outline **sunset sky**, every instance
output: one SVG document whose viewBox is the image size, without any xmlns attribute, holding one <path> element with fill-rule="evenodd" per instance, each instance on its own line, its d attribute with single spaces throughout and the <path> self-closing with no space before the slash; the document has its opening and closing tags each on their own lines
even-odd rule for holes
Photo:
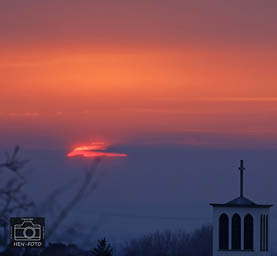
<svg viewBox="0 0 277 256">
<path fill-rule="evenodd" d="M 125 154 L 129 156 L 115 160 L 118 165 L 113 173 L 105 174 L 108 181 L 103 184 L 101 197 L 96 204 L 101 212 L 106 211 L 113 215 L 118 206 L 124 214 L 135 214 L 139 216 L 197 216 L 199 212 L 208 217 L 210 201 L 231 199 L 237 195 L 238 161 L 244 158 L 252 178 L 246 178 L 249 194 L 262 201 L 266 198 L 271 203 L 276 203 L 272 194 L 277 193 L 276 184 L 272 178 L 276 178 L 277 118 L 277 32 L 277 0 L 271 0 L 109 0 L 105 1 L 83 0 L 9 0 L 0 2 L 0 140 L 1 152 L 17 144 L 21 145 L 27 156 L 41 172 L 34 185 L 45 191 L 49 188 L 45 181 L 59 180 L 62 184 L 64 177 L 77 175 L 70 168 L 77 168 L 78 164 L 65 156 L 77 147 L 98 141 L 114 146 L 112 152 Z M 145 223 L 137 227 L 142 232 L 148 230 L 149 224 Z M 151 222 L 154 231 L 158 227 L 171 227 L 171 223 L 156 226 Z M 265 187 L 261 193 L 256 189 L 259 181 Z M 102 203 L 105 198 L 111 204 L 111 208 Z M 179 210 L 183 204 L 192 208 Z M 182 194 L 182 203 L 175 198 Z M 226 193 L 218 192 L 227 187 Z M 277 212 L 273 218 L 277 224 Z M 116 221 L 111 221 L 117 230 Z M 177 221 L 174 226 L 181 227 Z M 103 168 L 108 169 L 112 164 L 108 165 Z M 267 174 L 261 178 L 261 172 Z"/>
<path fill-rule="evenodd" d="M 63 143 L 70 144 L 96 137 L 127 142 L 136 138 L 143 142 L 160 143 L 195 144 L 209 146 L 230 146 L 231 141 L 252 147 L 257 145 L 276 147 L 277 139 L 275 117 L 277 112 L 276 41 L 276 17 L 275 12 L 277 5 L 275 0 L 261 1 L 257 0 L 237 1 L 150 1 L 80 1 L 64 0 L 56 1 L 14 0 L 1 3 L 0 14 L 0 45 L 1 105 L 0 114 L 3 121 L 0 132 L 19 133 L 24 137 L 30 133 L 39 137 L 42 132 L 45 136 L 62 138 Z M 16 136 L 18 140 L 26 143 L 22 137 Z"/>
</svg>

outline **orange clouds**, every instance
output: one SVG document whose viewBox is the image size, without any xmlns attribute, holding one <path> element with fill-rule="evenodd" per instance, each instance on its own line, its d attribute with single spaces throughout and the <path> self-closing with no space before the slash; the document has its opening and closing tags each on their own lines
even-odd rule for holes
<svg viewBox="0 0 277 256">
<path fill-rule="evenodd" d="M 80 49 L 31 49 L 27 52 L 14 51 L 6 53 L 0 61 L 0 73 L 4 85 L 1 89 L 2 99 L 0 103 L 1 109 L 0 113 L 5 120 L 1 129 L 6 129 L 15 120 L 21 129 L 41 131 L 45 134 L 50 131 L 58 136 L 64 136 L 67 140 L 90 139 L 89 136 L 125 139 L 146 133 L 171 134 L 189 131 L 227 133 L 246 134 L 253 131 L 260 136 L 277 128 L 274 117 L 277 112 L 277 104 L 275 95 L 277 95 L 276 80 L 273 69 L 277 65 L 275 55 L 270 49 L 261 51 L 249 48 L 242 52 L 238 49 L 210 48 L 173 49 L 158 47 L 154 50 L 149 48 L 133 49 L 120 49 L 111 47 L 97 51 L 91 47 Z M 270 136 L 275 136 L 272 132 Z"/>
<path fill-rule="evenodd" d="M 5 85 L 2 89 L 11 95 L 15 91 L 25 94 L 38 96 L 46 92 L 54 96 L 75 96 L 98 95 L 111 100 L 116 96 L 122 99 L 137 95 L 143 98 L 150 96 L 162 97 L 165 95 L 175 97 L 181 94 L 186 99 L 193 97 L 254 97 L 258 95 L 262 97 L 268 97 L 277 92 L 275 84 L 274 66 L 277 64 L 274 52 L 270 49 L 260 53 L 253 49 L 245 49 L 244 53 L 237 49 L 207 49 L 203 48 L 187 49 L 175 49 L 159 48 L 154 51 L 150 48 L 135 50 L 122 50 L 117 49 L 106 51 L 96 51 L 88 47 L 82 50 L 50 51 L 31 50 L 30 55 L 19 52 L 15 55 L 14 53 L 8 54 L 0 60 L 0 72 Z"/>
<path fill-rule="evenodd" d="M 86 141 L 100 137 L 124 140 L 145 134 L 169 134 L 192 132 L 234 134 L 241 137 L 251 133 L 257 136 L 275 138 L 277 106 L 277 85 L 276 68 L 277 64 L 276 43 L 276 0 L 269 0 L 265 3 L 258 0 L 246 0 L 242 2 L 217 0 L 212 2 L 204 0 L 194 1 L 154 1 L 150 0 L 130 1 L 125 0 L 101 2 L 85 0 L 80 3 L 72 0 L 50 1 L 26 1 L 14 0 L 12 4 L 8 1 L 2 4 L 0 11 L 0 22 L 5 25 L 0 27 L 0 75 L 1 79 L 0 92 L 0 114 L 1 118 L 0 133 L 5 134 L 13 127 L 20 134 L 52 134 L 65 140 Z"/>
<path fill-rule="evenodd" d="M 277 123 L 275 119 L 277 112 L 277 81 L 275 69 L 277 65 L 277 57 L 275 46 L 254 44 L 248 39 L 240 44 L 237 37 L 239 33 L 237 26 L 235 31 L 227 31 L 223 25 L 219 27 L 219 35 L 207 33 L 203 23 L 190 16 L 186 18 L 196 25 L 189 28 L 189 22 L 182 27 L 183 11 L 170 9 L 171 13 L 178 13 L 165 22 L 166 5 L 162 2 L 158 12 L 153 13 L 155 23 L 153 27 L 146 26 L 152 17 L 148 11 L 148 1 L 140 5 L 141 10 L 147 10 L 146 19 L 140 22 L 132 17 L 127 17 L 117 20 L 124 30 L 116 33 L 120 26 L 112 26 L 112 19 L 120 13 L 127 15 L 121 8 L 110 20 L 103 20 L 102 16 L 93 17 L 79 6 L 77 15 L 85 11 L 84 20 L 77 20 L 74 25 L 69 18 L 75 16 L 74 9 L 66 9 L 64 13 L 53 13 L 53 19 L 65 22 L 60 24 L 61 31 L 65 31 L 64 39 L 58 30 L 46 31 L 50 36 L 39 44 L 35 44 L 37 38 L 26 32 L 28 42 L 22 46 L 18 43 L 13 43 L 1 51 L 0 69 L 1 83 L 0 115 L 3 121 L 0 130 L 3 134 L 14 124 L 21 132 L 46 134 L 51 133 L 69 140 L 87 140 L 101 137 L 125 140 L 146 134 L 171 134 L 188 132 L 236 134 L 242 136 L 255 133 L 259 136 L 276 136 L 273 131 L 277 130 Z M 199 11 L 208 22 L 208 31 L 216 29 L 212 8 L 206 14 L 204 9 Z M 219 14 L 231 30 L 236 21 L 227 15 L 225 20 L 224 15 L 229 9 L 217 4 L 224 11 Z M 84 38 L 85 33 L 89 27 L 77 27 L 91 22 L 96 33 Z M 38 20 L 40 29 L 47 26 L 37 13 L 32 13 Z M 102 21 L 104 26 L 96 28 L 95 21 Z M 231 4 L 231 12 L 237 13 L 238 9 Z M 208 40 L 211 35 L 213 40 L 222 42 L 213 44 Z M 23 14 L 30 11 L 17 9 L 16 12 Z M 40 4 L 34 3 L 34 8 L 41 10 Z M 154 11 L 156 3 L 150 2 L 150 6 Z M 129 28 L 128 19 L 134 25 Z M 37 24 L 33 24 L 33 29 L 37 31 Z M 99 7 L 103 13 L 104 8 L 100 3 Z M 112 31 L 117 35 L 111 39 Z M 102 31 L 105 36 L 97 37 Z M 108 13 L 113 14 L 113 10 L 109 8 Z M 69 6 L 75 6 L 71 0 Z M 194 5 L 193 12 L 198 12 Z M 237 38 L 232 42 L 232 35 Z M 186 42 L 186 34 L 190 39 Z M 32 27 L 25 25 L 27 30 Z M 183 4 L 178 1 L 177 6 Z M 80 38 L 75 36 L 79 32 Z"/>
</svg>

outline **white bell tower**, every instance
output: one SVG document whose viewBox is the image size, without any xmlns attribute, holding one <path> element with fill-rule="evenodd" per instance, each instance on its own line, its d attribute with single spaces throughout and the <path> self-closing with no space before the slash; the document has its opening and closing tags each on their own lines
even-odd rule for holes
<svg viewBox="0 0 277 256">
<path fill-rule="evenodd" d="M 270 235 L 270 208 L 274 205 L 257 204 L 244 197 L 243 184 L 243 173 L 245 169 L 243 164 L 243 160 L 241 160 L 239 169 L 240 171 L 240 196 L 229 202 L 222 204 L 218 204 L 212 203 L 213 209 L 213 256 L 238 256 L 242 255 L 253 256 L 270 256 L 269 248 L 270 249 L 269 239 Z"/>
</svg>

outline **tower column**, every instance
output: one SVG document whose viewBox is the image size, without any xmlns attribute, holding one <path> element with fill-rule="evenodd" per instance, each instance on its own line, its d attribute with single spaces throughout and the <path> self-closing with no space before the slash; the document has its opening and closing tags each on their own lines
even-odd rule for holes
<svg viewBox="0 0 277 256">
<path fill-rule="evenodd" d="M 244 250 L 244 216 L 241 216 L 241 250 Z"/>
</svg>

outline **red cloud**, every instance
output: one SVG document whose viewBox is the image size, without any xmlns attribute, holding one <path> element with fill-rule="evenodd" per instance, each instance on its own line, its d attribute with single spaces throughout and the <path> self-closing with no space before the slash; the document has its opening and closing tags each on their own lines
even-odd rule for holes
<svg viewBox="0 0 277 256">
<path fill-rule="evenodd" d="M 86 158 L 99 157 L 103 156 L 108 157 L 127 157 L 127 154 L 121 153 L 109 152 L 105 152 L 105 150 L 108 150 L 108 146 L 101 142 L 94 142 L 96 143 L 92 143 L 89 145 L 85 145 L 79 146 L 75 148 L 71 152 L 67 154 L 68 157 L 81 156 L 85 157 Z"/>
</svg>

